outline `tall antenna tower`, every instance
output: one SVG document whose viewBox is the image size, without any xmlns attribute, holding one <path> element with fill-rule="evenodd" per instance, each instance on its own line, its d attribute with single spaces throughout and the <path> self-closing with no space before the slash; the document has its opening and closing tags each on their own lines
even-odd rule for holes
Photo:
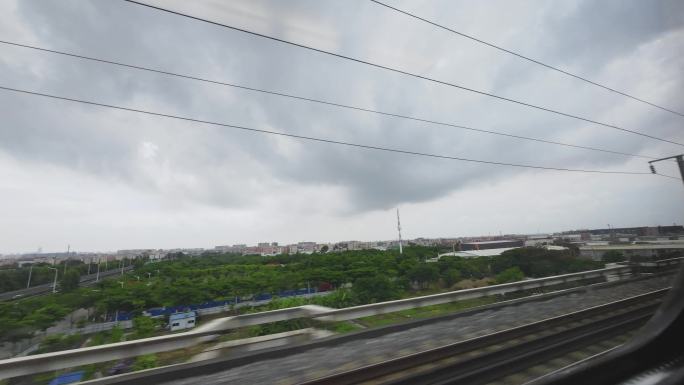
<svg viewBox="0 0 684 385">
<path fill-rule="evenodd" d="M 399 241 L 399 248 L 400 254 L 403 254 L 402 244 L 401 231 L 400 218 L 399 214 L 399 210 L 397 207 L 397 225 Z"/>
</svg>

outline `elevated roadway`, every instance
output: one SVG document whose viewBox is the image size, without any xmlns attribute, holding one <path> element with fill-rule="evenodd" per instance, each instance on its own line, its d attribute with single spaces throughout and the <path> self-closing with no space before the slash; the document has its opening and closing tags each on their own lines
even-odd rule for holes
<svg viewBox="0 0 684 385">
<path fill-rule="evenodd" d="M 53 291 L 53 283 L 48 283 L 34 286 L 29 288 L 8 292 L 0 293 L 0 301 L 4 301 L 29 297 L 49 293 Z M 97 273 L 85 275 L 80 277 L 80 286 L 88 286 L 96 283 Z M 121 269 L 117 269 L 113 270 L 109 270 L 105 272 L 100 272 L 99 277 L 100 279 L 121 274 Z M 133 266 L 124 267 L 124 272 L 132 271 Z"/>
</svg>

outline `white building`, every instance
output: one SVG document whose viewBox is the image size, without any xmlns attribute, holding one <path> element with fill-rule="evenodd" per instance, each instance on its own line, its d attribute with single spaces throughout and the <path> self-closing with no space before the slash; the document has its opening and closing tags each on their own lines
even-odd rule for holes
<svg viewBox="0 0 684 385">
<path fill-rule="evenodd" d="M 314 242 L 299 242 L 297 245 L 298 249 L 298 252 L 306 254 L 310 254 L 316 251 L 316 243 Z"/>
<path fill-rule="evenodd" d="M 439 255 L 437 259 L 443 256 L 455 256 L 465 258 L 488 257 L 501 255 L 503 252 L 515 249 L 517 249 L 517 247 L 507 248 L 500 248 L 492 249 L 476 250 L 460 251 L 444 253 Z"/>
<path fill-rule="evenodd" d="M 196 317 L 196 313 L 193 311 L 183 313 L 178 313 L 170 315 L 169 320 L 169 327 L 171 331 L 181 330 L 185 329 L 189 329 L 195 327 Z"/>
</svg>

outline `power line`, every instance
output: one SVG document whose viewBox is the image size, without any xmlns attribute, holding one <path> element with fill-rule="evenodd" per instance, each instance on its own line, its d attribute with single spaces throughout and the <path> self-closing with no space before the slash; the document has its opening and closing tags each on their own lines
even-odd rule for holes
<svg viewBox="0 0 684 385">
<path fill-rule="evenodd" d="M 488 46 L 536 64 L 561 73 L 593 85 L 618 94 L 649 105 L 668 112 L 684 117 L 684 114 L 679 112 L 656 104 L 618 90 L 583 77 L 524 55 L 519 53 L 480 39 L 462 32 L 458 31 L 417 15 L 382 2 L 377 0 L 369 0 L 379 5 L 403 14 L 447 31 L 451 32 L 460 36 Z"/>
<path fill-rule="evenodd" d="M 248 34 L 290 45 L 312 51 L 351 61 L 416 78 L 486 96 L 524 106 L 543 111 L 607 127 L 664 142 L 678 145 L 684 147 L 683 143 L 676 142 L 614 125 L 597 121 L 568 113 L 502 96 L 440 80 L 368 61 L 313 47 L 268 35 L 263 34 L 229 25 L 167 9 L 143 3 L 133 0 L 122 0 L 130 3 L 169 13 L 223 27 Z"/>
<path fill-rule="evenodd" d="M 251 132 L 292 138 L 351 147 L 410 155 L 468 162 L 524 168 L 558 171 L 591 173 L 608 174 L 637 175 L 653 175 L 647 172 L 613 171 L 578 169 L 564 168 L 512 163 L 492 161 L 450 156 L 407 150 L 348 142 L 302 135 L 293 134 L 223 123 L 204 120 L 182 116 L 168 114 L 133 108 L 60 96 L 38 92 L 8 87 L 0 85 L 0 89 L 13 92 L 85 104 L 89 105 L 149 115 L 204 124 L 231 128 Z"/>
<path fill-rule="evenodd" d="M 674 179 L 679 181 L 683 180 L 679 177 L 676 177 L 664 174 L 658 173 L 653 173 L 656 175 L 662 176 L 668 178 Z"/>
<path fill-rule="evenodd" d="M 257 88 L 231 83 L 157 69 L 115 61 L 98 58 L 62 51 L 44 48 L 36 46 L 2 40 L 0 40 L 0 43 L 8 45 L 41 51 L 91 61 L 124 67 L 202 82 L 236 88 L 244 90 L 299 100 L 370 113 L 420 122 L 462 129 L 482 133 L 502 136 L 517 139 L 594 151 L 641 158 L 652 159 L 656 157 L 635 154 L 600 148 L 578 145 L 543 139 L 489 130 L 481 129 L 412 116 L 388 112 L 312 98 Z"/>
</svg>

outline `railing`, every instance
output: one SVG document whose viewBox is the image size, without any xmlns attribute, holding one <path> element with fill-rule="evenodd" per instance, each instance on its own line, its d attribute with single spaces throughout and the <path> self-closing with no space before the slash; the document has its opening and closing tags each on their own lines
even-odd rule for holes
<svg viewBox="0 0 684 385">
<path fill-rule="evenodd" d="M 680 264 L 684 258 L 684 257 L 677 257 L 675 258 L 664 259 L 653 261 L 649 261 L 641 262 L 637 265 L 644 267 L 657 267 L 657 268 L 676 265 Z"/>
<path fill-rule="evenodd" d="M 631 266 L 618 266 L 609 268 L 521 281 L 516 282 L 405 299 L 338 309 L 312 305 L 220 318 L 207 323 L 187 332 L 111 344 L 15 358 L 0 361 L 0 379 L 119 359 L 147 354 L 180 349 L 215 339 L 221 334 L 236 328 L 301 318 L 310 318 L 326 321 L 335 321 L 348 320 L 409 309 L 525 290 L 596 278 L 606 278 L 631 276 L 633 271 Z"/>
</svg>

